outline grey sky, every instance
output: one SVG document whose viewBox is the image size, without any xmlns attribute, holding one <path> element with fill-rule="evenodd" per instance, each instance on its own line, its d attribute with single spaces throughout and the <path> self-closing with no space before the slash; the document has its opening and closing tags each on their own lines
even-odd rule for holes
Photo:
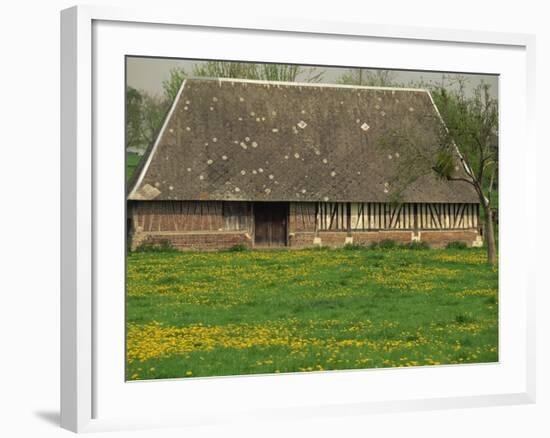
<svg viewBox="0 0 550 438">
<path fill-rule="evenodd" d="M 182 68 L 190 75 L 194 66 L 202 61 L 155 58 L 127 57 L 127 85 L 140 90 L 143 90 L 150 94 L 161 94 L 163 91 L 162 86 L 162 82 L 169 77 L 170 70 L 177 67 Z M 395 80 L 400 83 L 407 85 L 411 83 L 426 82 L 440 82 L 446 73 L 438 72 L 408 71 L 396 70 Z M 491 93 L 494 97 L 498 97 L 498 76 L 494 75 L 472 74 L 463 74 L 467 79 L 466 92 L 469 93 L 473 89 L 482 81 L 491 85 Z M 347 68 L 331 67 L 317 67 L 318 70 L 323 70 L 324 74 L 321 82 L 328 83 L 336 83 L 339 77 L 348 70 Z"/>
</svg>

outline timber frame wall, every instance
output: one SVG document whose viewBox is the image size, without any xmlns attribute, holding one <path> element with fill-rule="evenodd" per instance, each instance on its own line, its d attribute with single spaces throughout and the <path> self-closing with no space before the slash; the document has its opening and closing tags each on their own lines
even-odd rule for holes
<svg viewBox="0 0 550 438">
<path fill-rule="evenodd" d="M 482 243 L 478 204 L 407 203 L 401 204 L 379 203 L 365 203 L 289 202 L 288 246 L 301 248 L 315 245 L 340 246 L 351 243 L 365 245 L 383 240 L 392 240 L 402 243 L 414 241 L 423 241 L 434 247 L 443 246 L 452 241 L 461 241 L 470 246 L 478 246 Z M 128 201 L 128 219 L 129 243 L 132 250 L 146 242 L 153 244 L 168 241 L 177 249 L 222 249 L 237 245 L 254 247 L 254 215 L 252 202 L 237 201 Z"/>
</svg>

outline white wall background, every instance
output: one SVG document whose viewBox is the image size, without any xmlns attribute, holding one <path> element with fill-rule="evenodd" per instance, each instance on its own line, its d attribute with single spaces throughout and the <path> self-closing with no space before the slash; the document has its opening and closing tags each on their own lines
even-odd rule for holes
<svg viewBox="0 0 550 438">
<path fill-rule="evenodd" d="M 59 375 L 59 9 L 74 5 L 71 0 L 27 1 L 4 3 L 0 15 L 0 200 L 0 435 L 8 437 L 35 437 L 68 436 L 69 432 L 58 429 Z M 545 177 L 550 157 L 545 133 L 549 118 L 550 38 L 549 15 L 544 7 L 546 2 L 530 0 L 506 3 L 498 0 L 454 0 L 330 1 L 280 0 L 273 2 L 247 2 L 243 0 L 194 2 L 155 0 L 154 6 L 201 9 L 229 17 L 241 14 L 273 15 L 328 20 L 358 21 L 467 29 L 536 33 L 538 39 L 537 70 L 537 125 L 539 134 L 538 179 L 540 193 L 547 193 L 550 185 Z M 251 437 L 308 436 L 325 437 L 342 436 L 427 437 L 550 436 L 550 397 L 549 324 L 547 314 L 550 307 L 547 273 L 549 236 L 541 232 L 539 244 L 538 327 L 538 401 L 536 405 L 339 418 L 330 418 L 272 424 L 259 432 L 255 423 L 177 431 L 173 430 L 112 433 L 106 436 L 228 436 Z M 152 5 L 144 0 L 95 1 L 95 3 L 130 6 Z M 547 204 L 539 205 L 539 231 L 548 227 L 543 218 L 550 218 Z"/>
</svg>

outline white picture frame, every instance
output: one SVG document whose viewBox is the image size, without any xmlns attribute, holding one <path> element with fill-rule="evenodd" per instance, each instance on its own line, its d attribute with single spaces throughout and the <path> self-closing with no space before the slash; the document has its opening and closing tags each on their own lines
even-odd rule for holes
<svg viewBox="0 0 550 438">
<path fill-rule="evenodd" d="M 106 7 L 79 6 L 62 11 L 61 16 L 61 384 L 61 426 L 74 432 L 214 423 L 244 418 L 269 419 L 276 415 L 290 418 L 428 409 L 530 403 L 535 401 L 534 274 L 533 251 L 518 251 L 534 245 L 536 229 L 535 215 L 515 206 L 519 202 L 535 205 L 534 80 L 534 36 L 527 35 L 350 23 L 327 22 L 248 16 L 229 22 L 215 15 L 189 15 L 187 11 L 131 10 Z M 123 208 L 123 148 L 104 149 L 105 139 L 117 143 L 124 126 L 115 124 L 124 112 L 123 76 L 119 76 L 122 54 L 214 58 L 218 49 L 202 42 L 184 54 L 169 45 L 166 38 L 178 38 L 179 32 L 238 41 L 254 36 L 255 44 L 227 47 L 224 59 L 305 63 L 298 51 L 289 51 L 284 60 L 275 48 L 300 42 L 311 62 L 345 65 L 353 54 L 337 48 L 371 45 L 374 61 L 367 66 L 362 58 L 353 65 L 393 68 L 419 68 L 409 58 L 415 50 L 427 69 L 461 71 L 500 74 L 501 126 L 501 238 L 500 281 L 501 287 L 500 362 L 494 366 L 480 365 L 417 368 L 408 370 L 365 370 L 293 375 L 236 377 L 125 383 L 121 377 L 124 325 L 120 286 L 122 260 L 112 263 L 125 249 L 118 244 L 124 237 L 123 222 L 115 218 Z M 119 407 L 138 399 L 156 401 L 147 408 L 147 415 Z M 196 394 L 196 399 L 172 403 L 184 386 L 189 398 Z M 528 224 L 520 237 L 514 237 L 512 230 L 519 222 Z M 511 155 L 511 144 L 522 144 L 521 154 Z M 403 56 L 390 58 L 381 46 Z M 105 294 L 105 285 L 115 285 L 113 294 Z M 417 386 L 431 380 L 433 388 Z M 261 397 L 260 391 L 270 395 L 270 401 Z M 511 171 L 517 180 L 510 184 Z M 172 410 L 160 401 L 171 402 Z M 399 390 L 389 389 L 394 381 Z"/>
</svg>

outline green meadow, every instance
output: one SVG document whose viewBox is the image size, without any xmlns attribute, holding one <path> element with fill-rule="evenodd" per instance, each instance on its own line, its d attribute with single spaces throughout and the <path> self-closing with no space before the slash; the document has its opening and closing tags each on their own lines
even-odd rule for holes
<svg viewBox="0 0 550 438">
<path fill-rule="evenodd" d="M 128 253 L 127 264 L 127 375 L 128 380 L 335 370 L 492 362 L 498 361 L 498 271 L 485 263 L 485 249 L 343 249 L 195 252 L 157 251 Z"/>
<path fill-rule="evenodd" d="M 129 181 L 132 176 L 141 159 L 143 157 L 135 153 L 127 152 L 126 155 L 126 181 Z"/>
</svg>

